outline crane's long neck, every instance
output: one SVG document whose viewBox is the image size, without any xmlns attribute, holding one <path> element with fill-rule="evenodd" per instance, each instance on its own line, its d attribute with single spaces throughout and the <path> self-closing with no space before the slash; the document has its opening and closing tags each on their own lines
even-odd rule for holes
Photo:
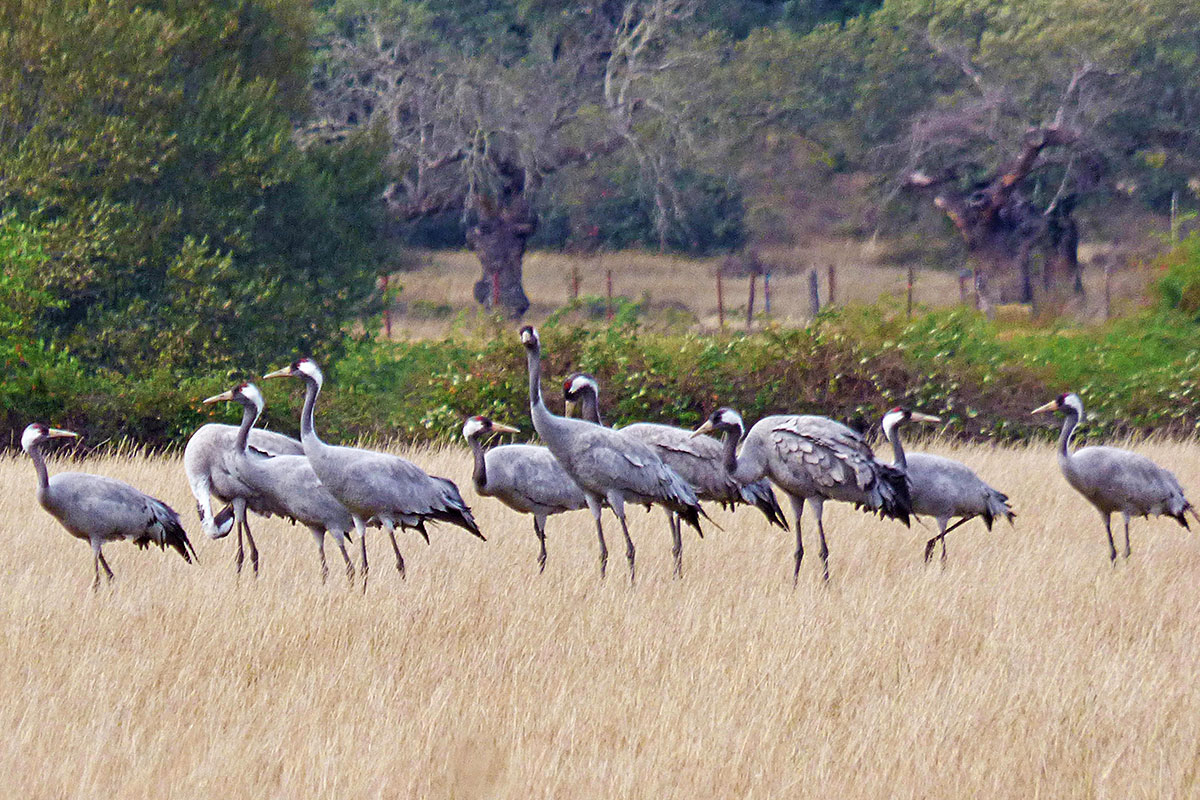
<svg viewBox="0 0 1200 800">
<path fill-rule="evenodd" d="M 744 485 L 755 482 L 762 477 L 763 471 L 755 459 L 744 457 L 739 458 L 738 447 L 743 437 L 744 430 L 739 427 L 725 429 L 725 434 L 723 442 L 723 464 L 730 477 L 739 484 Z M 744 452 L 743 456 L 749 455 Z"/>
<path fill-rule="evenodd" d="M 306 393 L 301 415 L 301 440 L 306 452 L 311 448 L 318 449 L 325 446 L 316 433 L 314 426 L 315 405 L 321 386 L 314 380 L 306 378 Z"/>
<path fill-rule="evenodd" d="M 248 445 L 248 438 L 250 431 L 257 419 L 260 413 L 257 407 L 252 404 L 248 403 L 243 406 L 243 414 L 235 445 L 237 452 L 243 455 L 247 455 Z"/>
<path fill-rule="evenodd" d="M 1058 457 L 1061 462 L 1069 461 L 1071 454 L 1069 448 L 1077 426 L 1079 422 L 1079 416 L 1074 410 L 1068 409 L 1065 413 L 1063 427 L 1059 437 L 1058 448 Z"/>
<path fill-rule="evenodd" d="M 890 442 L 894 453 L 894 464 L 892 465 L 906 472 L 907 467 L 906 458 L 899 431 L 900 425 L 898 424 L 885 425 L 885 435 Z"/>
<path fill-rule="evenodd" d="M 527 360 L 529 376 L 530 404 L 531 417 L 536 431 L 540 437 L 552 451 L 563 442 L 563 425 L 566 421 L 551 413 L 545 404 L 540 390 L 541 370 L 540 348 L 527 348 Z"/>
<path fill-rule="evenodd" d="M 476 490 L 481 493 L 485 492 L 487 487 L 486 461 L 484 448 L 482 444 L 476 436 L 471 436 L 468 440 L 473 451 L 474 463 L 472 478 Z"/>
<path fill-rule="evenodd" d="M 44 456 L 40 445 L 36 445 L 27 450 L 34 464 L 38 482 L 36 495 L 40 504 L 46 506 L 46 496 L 49 486 L 48 472 Z"/>
<path fill-rule="evenodd" d="M 586 420 L 602 426 L 604 423 L 601 416 L 597 393 L 593 391 L 590 388 L 583 392 L 581 401 L 580 401 L 582 417 Z"/>
</svg>

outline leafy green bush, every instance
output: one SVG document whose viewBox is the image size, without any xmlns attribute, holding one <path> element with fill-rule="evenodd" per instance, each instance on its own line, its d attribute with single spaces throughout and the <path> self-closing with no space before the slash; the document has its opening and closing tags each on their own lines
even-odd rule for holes
<svg viewBox="0 0 1200 800">
<path fill-rule="evenodd" d="M 1156 284 L 1164 306 L 1169 309 L 1176 310 L 1188 315 L 1193 321 L 1200 321 L 1200 232 L 1193 232 L 1179 244 L 1176 248 L 1161 259 L 1160 266 L 1165 272 Z"/>
</svg>

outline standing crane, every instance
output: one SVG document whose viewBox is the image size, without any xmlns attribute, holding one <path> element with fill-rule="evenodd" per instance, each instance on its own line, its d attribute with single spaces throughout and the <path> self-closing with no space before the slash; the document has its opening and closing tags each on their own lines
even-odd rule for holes
<svg viewBox="0 0 1200 800">
<path fill-rule="evenodd" d="M 253 383 L 243 383 L 230 390 L 203 400 L 205 404 L 227 401 L 237 402 L 243 409 L 242 420 L 232 447 L 232 457 L 228 462 L 235 478 L 250 489 L 263 511 L 303 524 L 310 530 L 317 544 L 320 560 L 322 583 L 327 579 L 328 571 L 324 548 L 325 533 L 333 536 L 344 560 L 347 575 L 352 581 L 355 571 L 345 545 L 345 538 L 353 523 L 350 513 L 321 483 L 305 455 L 270 455 L 248 447 L 248 440 L 254 424 L 261 415 L 265 405 L 260 391 Z M 249 530 L 243 513 L 235 523 L 245 527 L 249 539 Z"/>
<path fill-rule="evenodd" d="M 924 557 L 926 562 L 930 561 L 937 542 L 942 543 L 941 560 L 946 561 L 946 534 L 971 519 L 980 516 L 989 532 L 995 518 L 1004 517 L 1011 524 L 1015 515 L 1009 505 L 1007 496 L 986 484 L 965 464 L 945 457 L 922 453 L 906 454 L 900 436 L 900 427 L 909 421 L 935 423 L 942 422 L 940 418 L 897 406 L 884 415 L 881 426 L 894 451 L 894 466 L 904 471 L 908 478 L 913 514 L 932 516 L 937 521 L 939 533 L 927 541 Z M 961 518 L 952 526 L 946 527 L 953 516 Z"/>
<path fill-rule="evenodd" d="M 245 520 L 247 508 L 262 514 L 251 489 L 235 477 L 230 463 L 238 433 L 238 426 L 214 423 L 207 423 L 195 431 L 186 444 L 183 461 L 186 476 L 197 505 L 203 531 L 212 539 L 219 539 L 229 534 L 239 518 Z M 258 451 L 270 455 L 303 455 L 303 448 L 299 441 L 278 433 L 254 428 L 250 433 L 249 446 Z M 247 522 L 244 529 L 255 574 L 258 570 L 258 553 Z M 238 525 L 236 568 L 239 574 L 244 560 L 243 527 Z M 214 515 L 213 498 L 230 505 Z"/>
<path fill-rule="evenodd" d="M 719 408 L 694 432 L 696 436 L 715 431 L 726 436 L 725 466 L 736 482 L 747 484 L 767 476 L 788 495 L 793 508 L 796 530 L 793 578 L 797 582 L 804 551 L 801 530 L 801 516 L 806 499 L 812 502 L 817 522 L 824 579 L 828 580 L 828 549 L 823 528 L 823 504 L 829 499 L 849 502 L 908 524 L 912 503 L 904 474 L 901 470 L 876 460 L 869 446 L 859 434 L 847 427 L 823 417 L 806 415 L 774 415 L 759 420 L 746 435 L 740 453 L 735 448 L 745 429 L 741 416 L 731 408 Z"/>
<path fill-rule="evenodd" d="M 653 448 L 665 464 L 691 485 L 699 500 L 714 501 L 729 509 L 741 504 L 755 505 L 771 523 L 787 530 L 788 526 L 769 482 L 765 478 L 746 485 L 739 485 L 724 467 L 723 444 L 708 436 L 693 436 L 691 430 L 655 423 L 632 423 L 616 430 L 637 438 Z M 599 407 L 599 385 L 593 376 L 583 373 L 573 373 L 564 383 L 564 397 L 568 417 L 578 407 L 584 420 L 603 425 Z M 677 515 L 668 509 L 667 513 L 672 536 L 676 577 L 682 574 L 681 539 L 681 523 Z"/>
<path fill-rule="evenodd" d="M 1103 520 L 1110 550 L 1110 561 L 1115 564 L 1117 553 L 1111 530 L 1111 514 L 1119 511 L 1123 514 L 1125 530 L 1125 558 L 1131 555 L 1129 528 L 1131 516 L 1167 515 L 1173 518 L 1186 529 L 1189 525 L 1184 515 L 1188 511 L 1200 522 L 1200 516 L 1186 498 L 1180 485 L 1172 473 L 1143 456 L 1126 450 L 1104 446 L 1089 446 L 1070 452 L 1069 446 L 1076 429 L 1085 416 L 1081 399 L 1075 393 L 1066 393 L 1034 410 L 1033 414 L 1054 411 L 1064 413 L 1064 421 L 1058 444 L 1058 462 L 1067 482 L 1096 508 Z"/>
<path fill-rule="evenodd" d="M 545 525 L 548 516 L 587 507 L 587 502 L 583 492 L 546 447 L 524 444 L 503 445 L 485 450 L 483 439 L 498 433 L 519 433 L 518 429 L 494 421 L 485 416 L 473 416 L 465 422 L 462 433 L 472 449 L 474 462 L 473 481 L 476 491 L 483 496 L 494 497 L 515 511 L 533 515 L 535 533 L 539 541 L 539 554 L 537 560 L 540 572 L 544 572 L 546 560 Z"/>
<path fill-rule="evenodd" d="M 176 512 L 165 503 L 145 494 L 126 483 L 112 478 L 77 472 L 60 473 L 49 479 L 42 446 L 52 438 L 77 438 L 77 433 L 34 423 L 27 426 L 22 435 L 22 447 L 33 461 L 37 475 L 37 500 L 71 535 L 89 542 L 92 548 L 95 574 L 92 590 L 99 590 L 101 566 L 110 582 L 115 578 L 102 552 L 103 543 L 128 539 L 144 550 L 151 542 L 163 549 L 170 545 L 190 564 L 196 555 Z"/>
<path fill-rule="evenodd" d="M 404 562 L 395 537 L 395 526 L 415 529 L 424 534 L 425 521 L 442 521 L 454 524 L 485 540 L 455 484 L 447 479 L 429 475 L 410 461 L 393 455 L 357 448 L 329 445 L 320 439 L 314 428 L 315 405 L 323 384 L 323 375 L 317 363 L 309 358 L 301 358 L 289 366 L 270 373 L 264 378 L 297 377 L 304 381 L 306 388 L 305 400 L 301 413 L 301 440 L 305 453 L 322 484 L 349 510 L 360 542 L 363 589 L 365 593 L 369 571 L 365 534 L 366 522 L 376 517 L 389 535 L 401 578 L 405 573 Z"/>
<path fill-rule="evenodd" d="M 601 520 L 602 503 L 607 502 L 620 522 L 626 542 L 626 553 L 632 582 L 635 575 L 635 548 L 627 527 L 624 507 L 627 502 L 648 505 L 659 504 L 676 513 L 702 535 L 698 517 L 704 513 L 691 487 L 662 461 L 652 448 L 630 435 L 588 422 L 554 415 L 547 408 L 541 394 L 541 359 L 540 340 L 534 327 L 526 326 L 520 329 L 520 338 L 526 350 L 532 420 L 537 433 L 566 471 L 582 489 L 595 520 L 600 547 L 601 576 L 606 572 L 607 552 Z"/>
</svg>

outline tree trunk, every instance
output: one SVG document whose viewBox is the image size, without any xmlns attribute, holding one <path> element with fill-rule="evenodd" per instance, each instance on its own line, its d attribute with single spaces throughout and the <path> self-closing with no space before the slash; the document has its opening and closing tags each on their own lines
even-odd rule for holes
<svg viewBox="0 0 1200 800">
<path fill-rule="evenodd" d="M 478 202 L 478 220 L 468 231 L 467 238 L 468 244 L 480 260 L 482 271 L 481 279 L 473 286 L 476 301 L 488 308 L 493 308 L 493 295 L 497 286 L 499 290 L 499 304 L 512 318 L 520 318 L 528 309 L 530 304 L 523 288 L 522 265 L 528 239 L 535 232 L 537 221 L 522 194 L 501 207 L 487 202 Z"/>
</svg>

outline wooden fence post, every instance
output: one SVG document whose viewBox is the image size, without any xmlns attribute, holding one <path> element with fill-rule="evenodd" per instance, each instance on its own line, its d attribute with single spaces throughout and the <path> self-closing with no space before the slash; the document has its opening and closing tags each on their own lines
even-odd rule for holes
<svg viewBox="0 0 1200 800">
<path fill-rule="evenodd" d="M 750 275 L 749 294 L 748 299 L 746 325 L 748 331 L 752 325 L 755 299 L 757 274 L 752 272 Z"/>
<path fill-rule="evenodd" d="M 768 271 L 764 273 L 764 310 L 767 315 L 771 315 L 771 290 L 770 285 L 771 273 Z"/>
<path fill-rule="evenodd" d="M 971 273 L 964 268 L 959 271 L 958 276 L 958 284 L 959 288 L 960 304 L 967 305 L 968 299 L 968 291 L 967 286 Z"/>
<path fill-rule="evenodd" d="M 814 267 L 809 273 L 809 296 L 811 317 L 815 319 L 818 315 L 820 311 L 820 304 L 817 272 Z"/>
<path fill-rule="evenodd" d="M 580 274 L 578 264 L 573 264 L 571 272 L 571 292 L 570 297 L 571 301 L 578 301 L 580 290 Z"/>
<path fill-rule="evenodd" d="M 723 295 L 723 269 L 718 268 L 716 275 L 717 289 L 717 299 L 719 327 L 724 330 L 725 325 Z"/>
<path fill-rule="evenodd" d="M 827 304 L 831 306 L 836 303 L 836 265 L 831 263 L 827 266 L 828 280 L 828 287 Z"/>
<path fill-rule="evenodd" d="M 614 318 L 613 295 L 613 282 L 612 269 L 606 270 L 606 282 L 607 304 L 606 319 L 610 321 Z"/>
<path fill-rule="evenodd" d="M 500 307 L 500 281 L 498 272 L 492 272 L 492 279 L 491 307 L 494 312 Z"/>
<path fill-rule="evenodd" d="M 906 317 L 910 320 L 912 316 L 915 273 L 915 265 L 910 261 L 907 267 L 906 305 Z"/>
</svg>

